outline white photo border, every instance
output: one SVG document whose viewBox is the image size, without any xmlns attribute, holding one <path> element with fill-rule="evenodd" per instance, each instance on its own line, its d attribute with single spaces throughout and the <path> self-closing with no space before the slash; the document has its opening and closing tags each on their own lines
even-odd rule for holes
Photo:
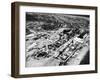
<svg viewBox="0 0 100 80">
<path fill-rule="evenodd" d="M 95 19 L 95 10 L 89 9 L 91 10 L 85 9 L 79 9 L 75 8 L 77 9 L 69 8 L 60 8 L 52 7 L 54 8 L 50 7 L 46 7 L 32 6 L 20 6 L 19 9 L 20 14 L 19 19 L 20 22 L 19 27 L 20 33 L 19 37 L 20 41 L 19 39 L 20 44 L 19 42 L 20 45 L 19 48 L 20 46 L 19 50 L 20 48 L 19 55 L 19 66 L 20 64 L 19 69 L 20 69 L 19 72 L 20 76 L 22 74 L 35 74 L 46 73 L 50 73 L 63 72 L 84 71 L 95 70 L 95 22 L 96 24 Z M 84 15 L 90 15 L 90 64 L 88 65 L 83 65 L 67 66 L 58 66 L 54 67 L 56 66 L 52 67 L 51 66 L 49 67 L 36 67 L 26 68 L 25 65 L 25 31 L 26 33 L 25 28 L 26 28 L 25 25 L 26 27 L 25 23 L 26 25 L 25 18 L 26 17 L 25 14 L 27 12 L 34 12 L 49 13 L 54 13 L 69 14 Z"/>
</svg>

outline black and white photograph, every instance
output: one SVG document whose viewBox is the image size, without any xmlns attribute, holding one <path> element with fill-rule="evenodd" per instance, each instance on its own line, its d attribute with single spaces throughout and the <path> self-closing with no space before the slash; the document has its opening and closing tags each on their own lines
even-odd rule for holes
<svg viewBox="0 0 100 80">
<path fill-rule="evenodd" d="M 90 26 L 90 17 L 89 15 L 85 15 L 67 14 L 51 13 L 47 13 L 31 12 L 27 12 L 25 13 L 26 19 L 26 23 L 25 44 L 26 51 L 25 56 L 25 67 L 38 67 L 43 66 L 41 67 L 50 66 L 58 66 L 81 65 L 88 65 L 90 62 Z"/>
<path fill-rule="evenodd" d="M 17 2 L 16 2 L 12 4 L 12 57 L 11 55 L 12 61 L 12 76 L 17 77 L 29 77 L 48 76 L 63 75 L 78 74 L 93 73 L 97 73 L 97 23 L 97 7 L 91 6 L 71 5 L 46 4 L 38 3 Z"/>
</svg>

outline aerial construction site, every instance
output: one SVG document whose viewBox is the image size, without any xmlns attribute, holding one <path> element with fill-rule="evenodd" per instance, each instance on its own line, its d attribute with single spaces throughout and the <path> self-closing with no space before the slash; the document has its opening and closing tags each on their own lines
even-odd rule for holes
<svg viewBox="0 0 100 80">
<path fill-rule="evenodd" d="M 89 21 L 89 16 L 87 15 L 62 14 L 44 13 L 40 13 L 26 12 L 26 37 L 25 41 L 26 47 L 25 45 L 26 50 L 25 57 L 26 57 L 25 61 L 26 67 L 32 67 L 49 66 L 60 66 L 77 65 L 82 65 L 89 64 L 90 46 L 90 34 L 89 29 L 90 25 Z"/>
</svg>

